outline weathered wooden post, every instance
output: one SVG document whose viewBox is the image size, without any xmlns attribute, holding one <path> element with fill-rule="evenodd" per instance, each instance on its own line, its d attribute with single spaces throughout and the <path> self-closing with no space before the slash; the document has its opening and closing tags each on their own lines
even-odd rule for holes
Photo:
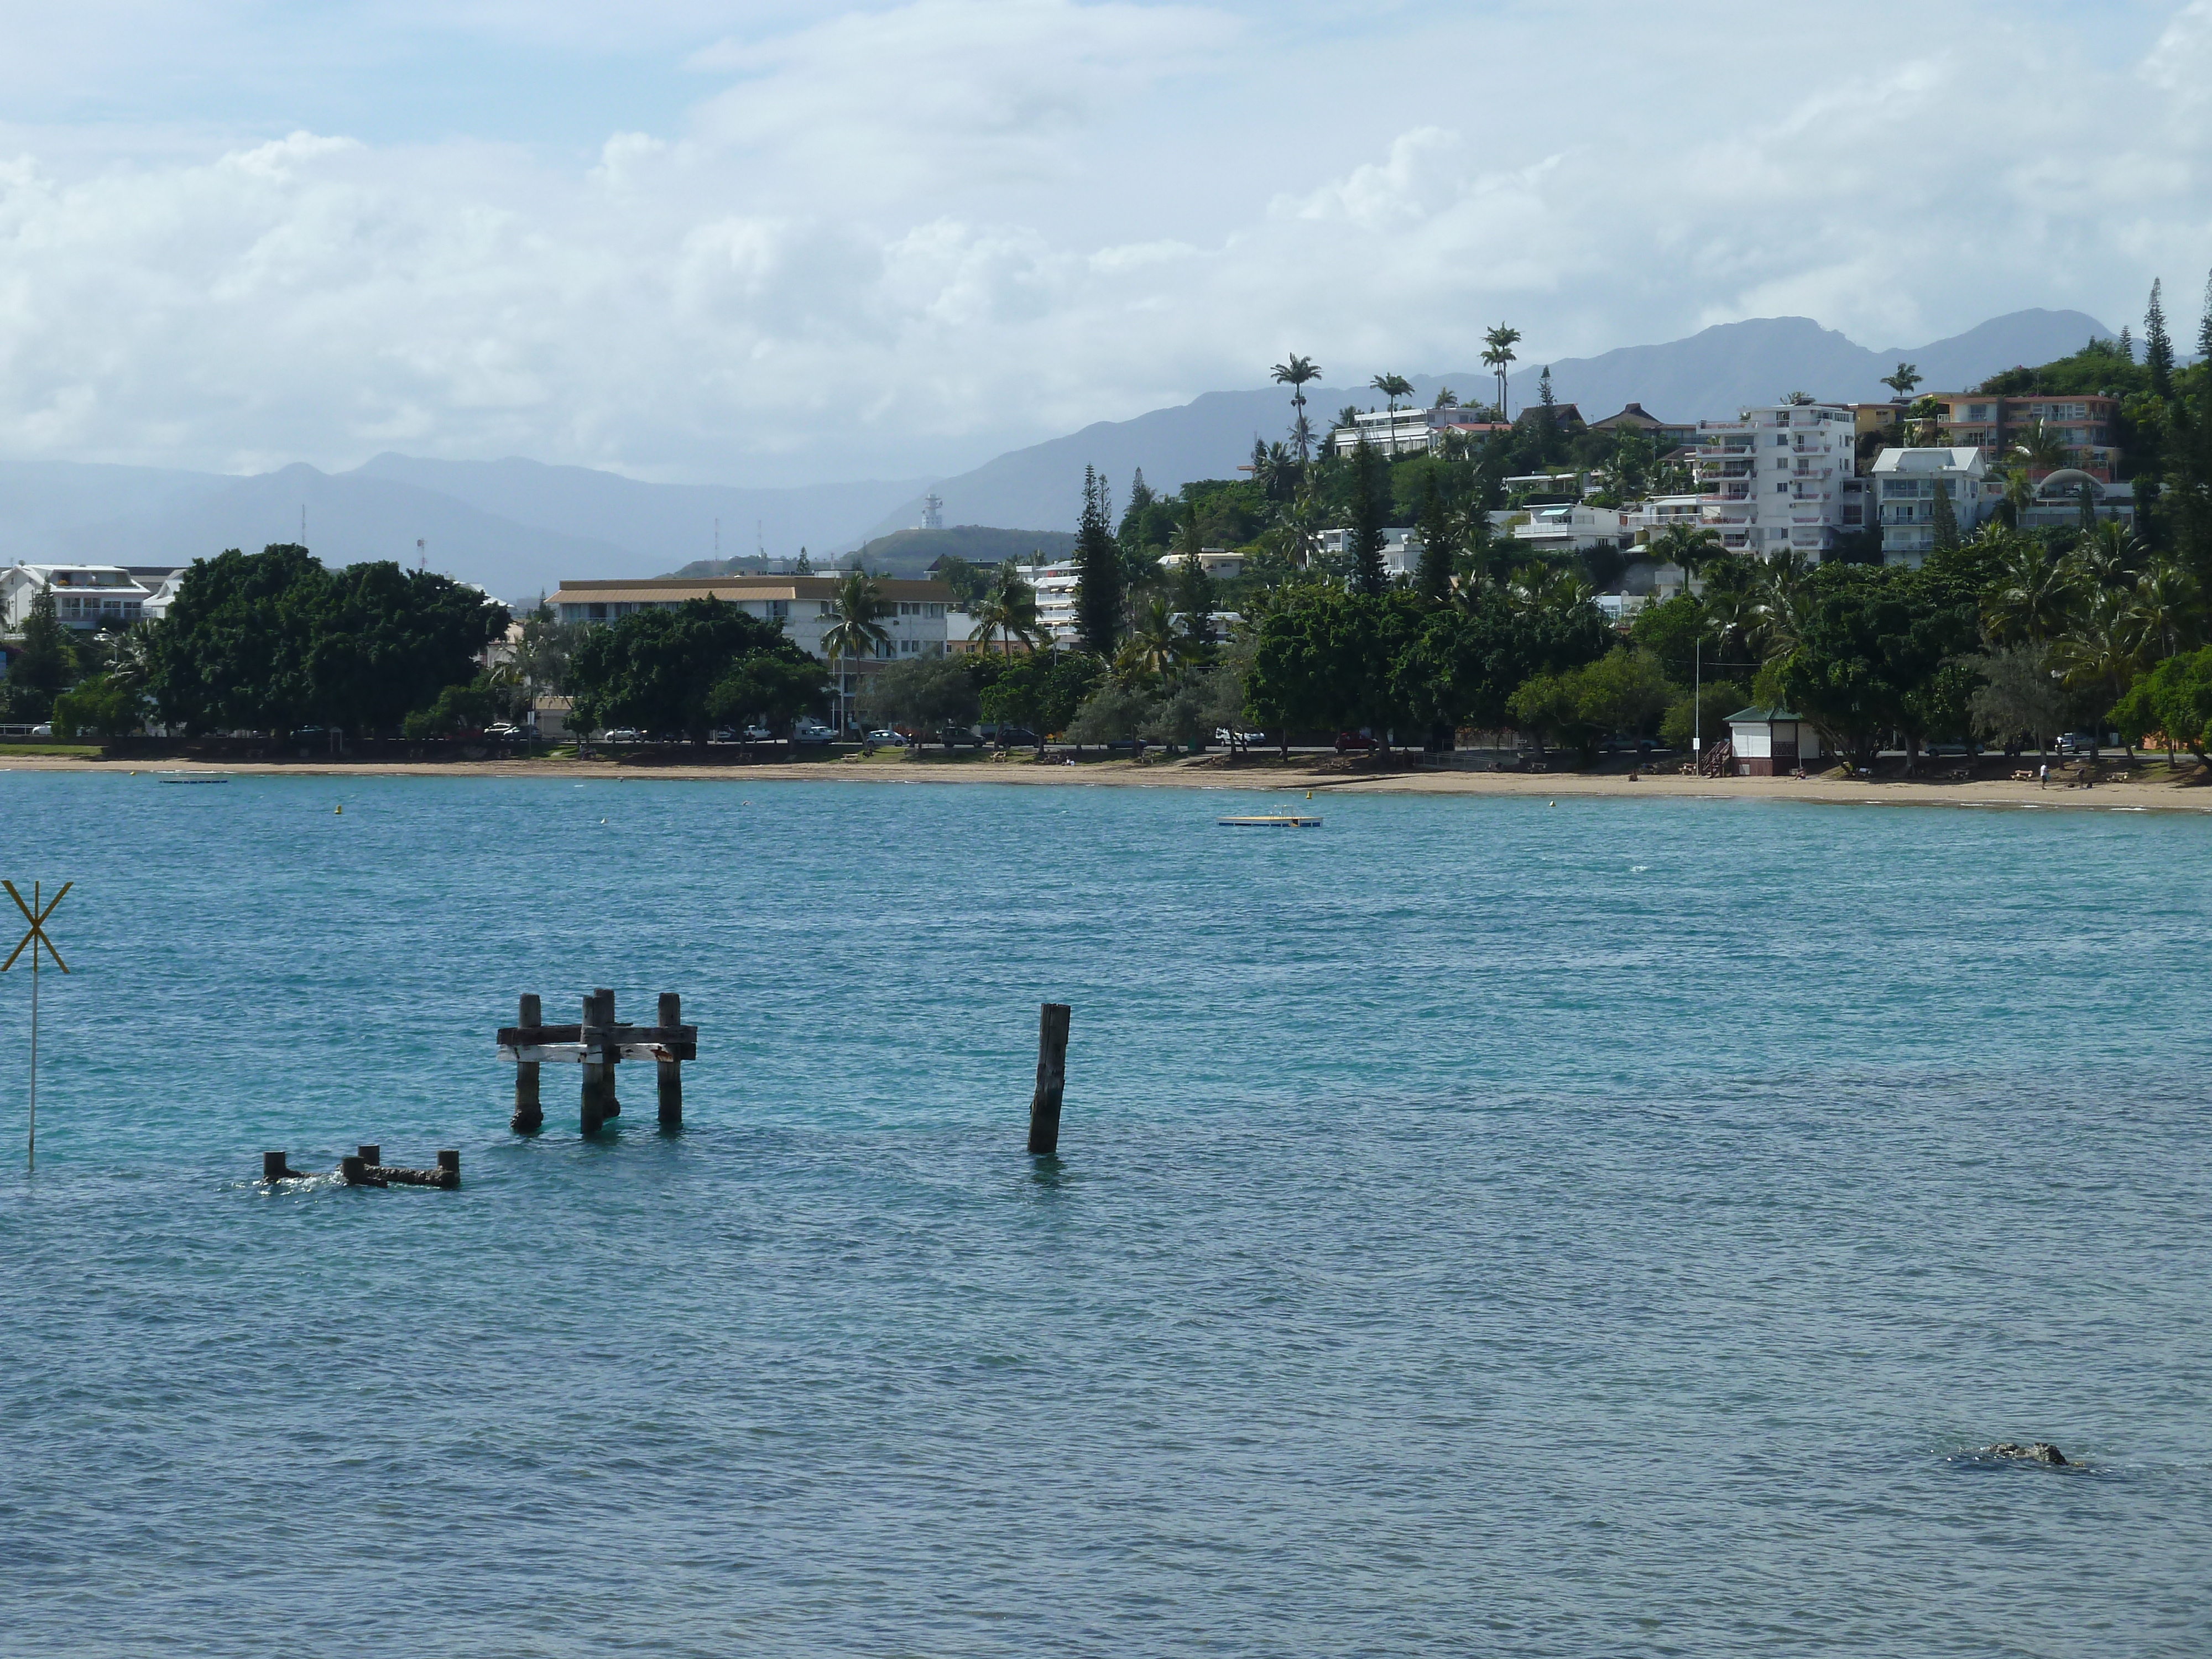
<svg viewBox="0 0 2212 1659">
<path fill-rule="evenodd" d="M 663 1053 L 672 1056 L 657 1060 L 658 1104 L 659 1126 L 664 1131 L 680 1130 L 683 1120 L 683 1103 L 680 1062 L 673 1057 L 672 1038 L 663 1048 Z M 659 996 L 657 1025 L 664 1033 L 681 1026 L 681 1000 L 678 994 L 663 994 Z"/>
<path fill-rule="evenodd" d="M 540 1066 L 537 1060 L 524 1060 L 517 1064 L 514 1109 L 510 1126 L 514 1133 L 537 1133 L 543 1128 L 544 1116 L 540 1097 Z M 541 1028 L 541 1000 L 537 994 L 523 994 L 519 1000 L 519 1028 L 526 1033 Z"/>
<path fill-rule="evenodd" d="M 301 1178 L 301 1173 L 289 1168 L 287 1152 L 279 1150 L 263 1152 L 263 1182 L 270 1185 L 285 1180 Z"/>
<path fill-rule="evenodd" d="M 457 1150 L 440 1150 L 436 1155 L 437 1167 L 441 1184 L 450 1188 L 458 1187 L 459 1177 L 459 1155 Z"/>
<path fill-rule="evenodd" d="M 615 1001 L 613 990 L 602 988 L 584 998 L 580 1033 L 582 1072 L 580 1130 L 587 1137 L 599 1133 L 606 1120 L 618 1115 L 619 1108 L 615 1097 L 615 1066 L 618 1054 L 613 1031 Z"/>
<path fill-rule="evenodd" d="M 1070 1005 L 1047 1003 L 1041 1007 L 1038 1060 L 1027 1149 L 1031 1155 L 1056 1156 L 1065 1076 L 1065 1063 L 1072 1010 Z"/>
<path fill-rule="evenodd" d="M 381 1165 L 380 1146 L 371 1144 L 362 1144 L 357 1148 L 358 1156 L 365 1166 L 375 1167 Z"/>
<path fill-rule="evenodd" d="M 342 1158 L 340 1163 L 340 1176 L 344 1184 L 349 1186 L 385 1188 L 389 1184 L 380 1167 L 371 1165 L 359 1154 Z"/>
</svg>

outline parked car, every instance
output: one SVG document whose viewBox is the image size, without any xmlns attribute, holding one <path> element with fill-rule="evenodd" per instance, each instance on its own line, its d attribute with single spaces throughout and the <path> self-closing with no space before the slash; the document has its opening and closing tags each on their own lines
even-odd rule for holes
<svg viewBox="0 0 2212 1659">
<path fill-rule="evenodd" d="M 495 722 L 486 727 L 484 732 L 485 737 L 504 740 L 519 739 L 526 735 L 523 729 L 507 721 L 501 720 Z"/>
<path fill-rule="evenodd" d="M 1040 740 L 1038 734 L 1029 728 L 1017 725 L 987 725 L 979 728 L 982 738 L 1001 746 L 1035 746 Z"/>
<path fill-rule="evenodd" d="M 612 744 L 640 743 L 644 741 L 644 734 L 636 728 L 609 728 L 601 733 L 601 741 Z"/>
<path fill-rule="evenodd" d="M 1267 734 L 1261 732 L 1236 731 L 1224 727 L 1216 729 L 1213 735 L 1213 742 L 1239 747 L 1263 744 L 1267 742 Z"/>
<path fill-rule="evenodd" d="M 866 738 L 866 743 L 872 745 L 891 747 L 905 747 L 908 744 L 907 738 L 895 729 L 883 728 L 867 732 Z"/>
<path fill-rule="evenodd" d="M 836 734 L 828 725 L 815 720 L 805 719 L 797 723 L 793 730 L 793 741 L 795 744 L 813 745 L 825 744 L 833 741 Z"/>
<path fill-rule="evenodd" d="M 1141 755 L 1147 746 L 1144 739 L 1135 738 L 1121 738 L 1109 740 L 1104 746 L 1109 751 L 1127 751 Z"/>
<path fill-rule="evenodd" d="M 1334 748 L 1339 754 L 1357 751 L 1372 751 L 1379 746 L 1376 738 L 1366 733 L 1354 731 L 1340 731 L 1334 739 Z"/>
</svg>

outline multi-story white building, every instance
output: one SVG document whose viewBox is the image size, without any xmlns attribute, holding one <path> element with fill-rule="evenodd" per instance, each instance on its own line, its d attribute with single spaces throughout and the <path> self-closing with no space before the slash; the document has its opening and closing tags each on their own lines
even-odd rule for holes
<svg viewBox="0 0 2212 1659">
<path fill-rule="evenodd" d="M 756 617 L 781 623 L 788 637 L 805 652 L 826 660 L 823 635 L 835 621 L 833 600 L 841 579 L 829 576 L 729 576 L 693 579 L 565 581 L 548 602 L 562 622 L 601 625 L 647 609 L 675 609 L 689 599 L 714 596 Z M 840 663 L 840 707 L 849 709 L 864 678 L 872 676 L 889 662 L 919 657 L 942 656 L 965 647 L 974 620 L 959 610 L 950 588 L 938 581 L 878 578 L 878 583 L 888 608 L 878 622 L 889 637 L 869 659 Z"/>
<path fill-rule="evenodd" d="M 1054 647 L 1072 647 L 1079 638 L 1076 607 L 1077 591 L 1079 586 L 1079 568 L 1072 557 L 1052 563 L 1026 567 L 1024 573 L 1035 592 L 1040 623 L 1048 633 Z"/>
<path fill-rule="evenodd" d="M 20 631 L 39 593 L 52 592 L 57 617 L 64 625 L 81 631 L 93 631 L 104 625 L 118 630 L 139 621 L 154 590 L 130 568 L 107 565 L 18 564 L 0 572 L 0 626 L 10 632 Z"/>
<path fill-rule="evenodd" d="M 1832 548 L 1839 532 L 1859 527 L 1846 509 L 1863 507 L 1863 495 L 1855 477 L 1855 415 L 1849 405 L 1776 404 L 1744 410 L 1734 422 L 1700 421 L 1696 460 L 1703 522 L 1720 532 L 1724 547 L 1749 555 L 1772 558 L 1787 550 L 1816 556 Z"/>
<path fill-rule="evenodd" d="M 1406 526 L 1382 529 L 1382 560 L 1386 574 L 1392 576 L 1410 576 L 1417 572 L 1421 553 L 1421 544 L 1418 530 Z M 1316 550 L 1319 555 L 1343 558 L 1350 554 L 1353 532 L 1349 527 L 1320 531 L 1316 537 Z"/>
<path fill-rule="evenodd" d="M 1531 507 L 1525 521 L 1513 526 L 1512 536 L 1533 553 L 1562 555 L 1595 549 L 1601 542 L 1620 546 L 1628 539 L 1625 524 L 1627 515 L 1619 510 L 1589 506 L 1561 504 Z"/>
<path fill-rule="evenodd" d="M 1968 535 L 1990 514 L 2002 495 L 2002 484 L 1988 477 L 1984 451 L 1978 447 L 1883 448 L 1869 469 L 1869 482 L 1875 485 L 1884 562 L 1918 567 L 1934 547 L 1936 499 L 1939 492 L 1948 496 L 1960 532 Z"/>
<path fill-rule="evenodd" d="M 1510 425 L 1481 420 L 1474 411 L 1462 407 L 1405 408 L 1395 410 L 1369 411 L 1357 416 L 1353 426 L 1335 430 L 1329 440 L 1333 452 L 1340 456 L 1351 453 L 1363 439 L 1384 456 L 1437 453 L 1442 450 L 1446 435 L 1455 433 L 1471 438 L 1510 430 Z"/>
</svg>

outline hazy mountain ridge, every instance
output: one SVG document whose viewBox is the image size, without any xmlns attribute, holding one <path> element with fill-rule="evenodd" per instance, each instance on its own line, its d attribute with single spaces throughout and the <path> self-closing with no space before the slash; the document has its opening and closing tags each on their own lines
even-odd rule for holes
<svg viewBox="0 0 2212 1659">
<path fill-rule="evenodd" d="M 610 472 L 514 459 L 488 462 L 435 460 L 382 453 L 355 470 L 329 474 L 301 463 L 246 478 L 156 468 L 54 461 L 0 461 L 0 559 L 160 563 L 301 538 L 329 563 L 386 558 L 426 563 L 520 602 L 568 578 L 646 576 L 714 556 L 733 559 L 763 546 L 780 559 L 809 548 L 819 566 L 867 542 L 872 566 L 927 565 L 915 544 L 879 544 L 918 524 L 926 481 L 877 481 L 779 489 L 645 483 Z M 1551 363 L 1555 397 L 1595 419 L 1633 399 L 1666 420 L 1711 418 L 1800 389 L 1829 400 L 1886 398 L 1879 380 L 1903 359 L 1917 362 L 1928 391 L 1960 390 L 2010 365 L 2051 361 L 2109 331 L 2080 312 L 2020 311 L 1929 345 L 1870 350 L 1805 318 L 1766 319 L 1717 325 L 1687 338 Z M 1102 469 L 1122 501 L 1136 468 L 1164 491 L 1200 477 L 1233 477 L 1257 436 L 1281 436 L 1291 413 L 1285 387 L 1222 392 L 1008 453 L 933 487 L 966 532 L 1000 525 L 1024 553 L 1073 529 L 1085 465 Z M 1492 379 L 1480 369 L 1408 376 L 1421 403 L 1448 384 L 1469 402 L 1491 396 Z M 1324 428 L 1340 405 L 1378 403 L 1364 387 L 1309 387 L 1309 410 Z M 1512 386 L 1516 410 L 1533 399 L 1541 362 L 1520 363 Z"/>
</svg>

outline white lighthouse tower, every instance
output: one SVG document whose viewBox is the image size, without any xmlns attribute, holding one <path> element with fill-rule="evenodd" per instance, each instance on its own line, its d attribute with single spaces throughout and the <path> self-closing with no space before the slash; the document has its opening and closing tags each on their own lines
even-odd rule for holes
<svg viewBox="0 0 2212 1659">
<path fill-rule="evenodd" d="M 925 530 L 940 530 L 944 528 L 942 508 L 944 504 L 940 497 L 933 491 L 925 496 L 920 528 Z"/>
</svg>

